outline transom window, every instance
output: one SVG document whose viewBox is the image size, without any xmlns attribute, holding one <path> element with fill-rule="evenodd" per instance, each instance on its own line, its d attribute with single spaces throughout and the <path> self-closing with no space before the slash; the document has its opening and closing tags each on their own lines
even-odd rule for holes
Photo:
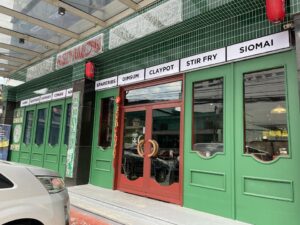
<svg viewBox="0 0 300 225">
<path fill-rule="evenodd" d="M 271 161 L 280 155 L 285 156 L 289 154 L 288 145 L 287 109 L 286 105 L 285 86 L 285 77 L 284 68 L 265 71 L 247 74 L 244 75 L 244 138 L 245 136 L 244 145 L 244 153 L 253 155 L 257 158 L 264 161 Z"/>
<path fill-rule="evenodd" d="M 178 81 L 174 82 L 162 84 L 137 89 L 126 91 L 125 96 L 125 101 L 124 106 L 132 105 L 150 103 L 160 102 L 161 101 L 180 100 L 182 96 L 182 81 Z"/>
</svg>

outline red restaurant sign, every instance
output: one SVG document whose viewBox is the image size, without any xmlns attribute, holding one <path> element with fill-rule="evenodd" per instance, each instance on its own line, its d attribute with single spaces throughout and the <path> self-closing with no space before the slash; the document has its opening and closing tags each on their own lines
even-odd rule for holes
<svg viewBox="0 0 300 225">
<path fill-rule="evenodd" d="M 82 43 L 64 51 L 58 54 L 57 53 L 56 62 L 56 69 L 60 69 L 64 67 L 68 66 L 81 61 L 84 59 L 92 57 L 99 54 L 103 52 L 103 34 L 100 34 Z"/>
</svg>

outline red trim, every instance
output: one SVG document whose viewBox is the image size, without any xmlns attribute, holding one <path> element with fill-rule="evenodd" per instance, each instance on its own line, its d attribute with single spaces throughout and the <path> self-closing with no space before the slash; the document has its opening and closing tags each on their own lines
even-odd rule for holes
<svg viewBox="0 0 300 225">
<path fill-rule="evenodd" d="M 181 205 L 183 201 L 182 197 L 183 193 L 183 163 L 184 117 L 184 82 L 183 75 L 179 75 L 151 81 L 144 83 L 140 83 L 121 88 L 120 93 L 121 98 L 124 99 L 124 91 L 152 86 L 159 84 L 168 83 L 182 80 L 182 96 L 181 100 L 177 100 L 139 105 L 129 106 L 120 105 L 119 145 L 116 159 L 118 163 L 117 167 L 117 171 L 115 171 L 114 188 L 123 191 L 135 194 L 157 199 Z M 146 123 L 145 140 L 152 138 L 152 109 L 169 108 L 171 107 L 181 107 L 180 120 L 180 146 L 179 179 L 179 183 L 175 183 L 169 186 L 162 186 L 152 179 L 150 178 L 151 170 L 151 159 L 147 157 L 144 157 L 144 176 L 134 181 L 129 181 L 121 172 L 121 165 L 123 149 L 124 123 L 124 116 L 125 112 L 144 111 L 146 112 L 146 118 L 145 125 Z M 145 156 L 150 153 L 151 148 L 150 143 L 146 142 L 144 152 L 145 150 Z"/>
</svg>

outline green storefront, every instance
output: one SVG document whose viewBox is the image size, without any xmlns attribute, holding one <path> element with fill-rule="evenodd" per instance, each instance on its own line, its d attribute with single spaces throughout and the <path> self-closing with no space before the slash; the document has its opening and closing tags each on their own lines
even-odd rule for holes
<svg viewBox="0 0 300 225">
<path fill-rule="evenodd" d="M 300 43 L 297 36 L 299 31 L 296 13 L 300 2 L 294 1 L 288 5 L 289 12 L 284 23 L 290 25 L 293 21 L 295 29 L 284 30 L 281 24 L 271 24 L 266 20 L 264 2 L 259 0 L 250 5 L 248 1 L 214 1 L 209 4 L 204 1 L 189 1 L 172 0 L 162 1 L 103 31 L 103 53 L 89 59 L 96 67 L 94 80 L 86 78 L 84 73 L 85 61 L 72 64 L 17 87 L 8 90 L 8 100 L 17 103 L 22 119 L 14 120 L 13 131 L 18 127 L 19 142 L 14 143 L 10 160 L 49 168 L 58 171 L 73 185 L 88 183 L 101 187 L 119 190 L 176 204 L 201 211 L 259 225 L 298 225 L 300 220 L 299 212 L 300 206 L 300 155 L 298 149 L 300 145 L 300 82 L 298 56 Z M 143 36 L 134 35 L 135 29 L 126 34 L 128 24 L 138 24 L 143 14 L 157 27 Z M 164 27 L 162 17 L 152 18 L 151 13 L 159 12 L 169 6 L 169 17 L 173 18 L 174 24 Z M 43 95 L 32 95 L 32 91 L 47 88 L 52 98 L 41 102 Z M 54 94 L 65 92 L 57 99 L 53 98 Z M 174 2 L 179 3 L 179 7 L 170 7 Z M 72 89 L 74 93 L 67 96 L 67 91 Z M 137 26 L 143 33 L 143 28 Z"/>
</svg>

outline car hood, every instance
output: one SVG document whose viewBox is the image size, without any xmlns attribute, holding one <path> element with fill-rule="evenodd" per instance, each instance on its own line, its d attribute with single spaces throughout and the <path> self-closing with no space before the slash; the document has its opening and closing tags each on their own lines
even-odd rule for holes
<svg viewBox="0 0 300 225">
<path fill-rule="evenodd" d="M 60 176 L 57 172 L 47 169 L 30 165 L 18 163 L 7 161 L 0 160 L 0 163 L 8 165 L 10 165 L 19 167 L 23 167 L 27 169 L 33 174 L 36 176 L 53 176 L 57 177 Z"/>
</svg>

